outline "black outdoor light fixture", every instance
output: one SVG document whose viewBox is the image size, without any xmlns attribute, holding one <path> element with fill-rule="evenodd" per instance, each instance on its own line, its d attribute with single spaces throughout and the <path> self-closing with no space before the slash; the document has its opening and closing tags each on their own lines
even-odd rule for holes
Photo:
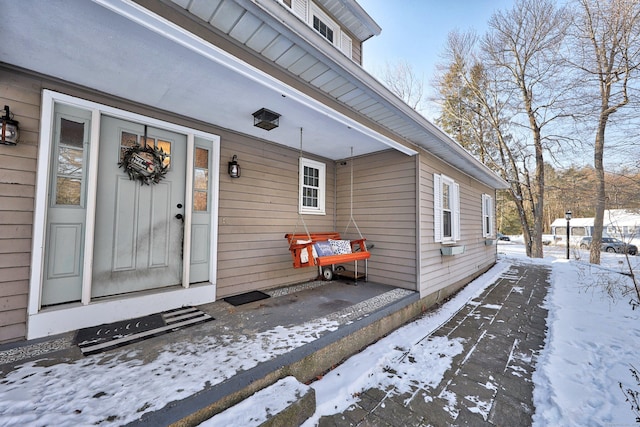
<svg viewBox="0 0 640 427">
<path fill-rule="evenodd" d="M 231 178 L 239 178 L 241 175 L 241 170 L 239 165 L 237 161 L 237 155 L 233 155 L 232 160 L 232 161 L 228 163 L 228 172 Z"/>
<path fill-rule="evenodd" d="M 272 111 L 265 108 L 262 108 L 252 114 L 254 118 L 254 126 L 259 127 L 268 131 L 278 127 L 280 114 Z"/>
<path fill-rule="evenodd" d="M 13 115 L 10 111 L 9 106 L 5 105 L 4 107 L 5 115 L 0 118 L 2 122 L 1 133 L 1 138 L 0 143 L 7 145 L 16 145 L 18 141 L 19 131 L 18 122 L 12 119 Z"/>
<path fill-rule="evenodd" d="M 570 221 L 572 217 L 572 213 L 569 209 L 565 214 L 565 218 L 567 222 L 566 229 L 566 260 L 570 259 Z"/>
</svg>

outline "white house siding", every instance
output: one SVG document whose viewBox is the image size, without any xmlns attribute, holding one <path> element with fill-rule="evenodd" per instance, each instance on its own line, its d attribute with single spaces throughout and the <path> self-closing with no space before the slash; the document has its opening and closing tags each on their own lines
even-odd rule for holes
<svg viewBox="0 0 640 427">
<path fill-rule="evenodd" d="M 482 194 L 490 194 L 495 199 L 495 193 L 493 189 L 448 166 L 431 155 L 420 153 L 420 291 L 421 297 L 432 296 L 441 299 L 465 284 L 495 263 L 496 257 L 496 245 L 485 245 L 485 239 L 482 234 Z M 456 244 L 465 246 L 465 253 L 451 256 L 441 256 L 440 249 L 443 245 L 434 241 L 433 177 L 434 173 L 443 174 L 455 180 L 460 186 L 460 216 L 461 238 Z"/>
<path fill-rule="evenodd" d="M 8 105 L 15 114 L 14 119 L 20 122 L 20 143 L 16 146 L 8 146 L 0 144 L 0 342 L 12 341 L 24 337 L 26 330 L 26 315 L 29 281 L 31 245 L 35 189 L 35 177 L 40 109 L 40 94 L 38 82 L 30 78 L 12 73 L 0 67 L 0 106 Z"/>
<path fill-rule="evenodd" d="M 385 152 L 354 158 L 354 167 L 353 216 L 360 230 L 369 243 L 374 244 L 368 270 L 370 280 L 408 289 L 416 290 L 416 158 L 392 151 Z M 351 160 L 347 159 L 346 164 L 338 164 L 337 169 L 338 189 L 337 193 L 338 213 L 338 231 L 344 231 L 350 217 L 350 194 Z M 349 228 L 349 237 L 353 238 L 359 236 L 352 223 Z"/>
</svg>

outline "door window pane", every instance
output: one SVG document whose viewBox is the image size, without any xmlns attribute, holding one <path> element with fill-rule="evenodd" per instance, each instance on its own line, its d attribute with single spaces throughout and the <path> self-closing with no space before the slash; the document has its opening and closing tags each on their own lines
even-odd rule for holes
<svg viewBox="0 0 640 427">
<path fill-rule="evenodd" d="M 57 162 L 55 182 L 55 205 L 73 205 L 78 206 L 82 204 L 82 194 L 84 151 L 85 129 L 85 123 L 81 121 L 75 121 L 67 118 L 61 117 L 59 123 L 57 151 Z"/>
<path fill-rule="evenodd" d="M 171 142 L 157 139 L 150 137 L 145 138 L 143 133 L 139 135 L 131 132 L 121 131 L 120 148 L 120 156 L 119 161 L 121 162 L 124 156 L 125 150 L 138 144 L 143 147 L 155 147 L 162 150 L 165 154 L 163 165 L 169 169 L 171 160 Z"/>
<path fill-rule="evenodd" d="M 157 148 L 162 150 L 165 154 L 166 156 L 163 162 L 164 167 L 170 167 L 171 155 L 171 143 L 168 141 L 158 140 L 156 146 Z"/>
<path fill-rule="evenodd" d="M 209 177 L 209 150 L 197 147 L 195 151 L 194 181 L 193 211 L 208 211 Z"/>
</svg>

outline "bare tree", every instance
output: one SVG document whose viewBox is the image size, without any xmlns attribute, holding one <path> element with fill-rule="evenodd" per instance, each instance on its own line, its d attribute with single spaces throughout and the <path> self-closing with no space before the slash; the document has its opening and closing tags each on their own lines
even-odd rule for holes
<svg viewBox="0 0 640 427">
<path fill-rule="evenodd" d="M 580 77 L 588 86 L 585 99 L 594 101 L 596 121 L 594 147 L 594 166 L 597 178 L 595 193 L 596 203 L 593 238 L 590 254 L 590 263 L 600 264 L 600 247 L 603 231 L 604 214 L 606 203 L 604 158 L 606 130 L 612 116 L 630 103 L 630 89 L 633 81 L 638 81 L 640 62 L 640 3 L 636 0 L 575 0 L 575 9 L 572 36 L 575 54 L 573 64 L 580 72 Z"/>
<path fill-rule="evenodd" d="M 463 81 L 466 86 L 464 91 L 458 90 L 458 98 L 449 90 L 448 97 L 455 102 L 444 102 L 443 115 L 457 116 L 458 124 L 467 126 L 466 138 L 471 135 L 476 144 L 483 145 L 482 155 L 487 155 L 486 163 L 500 172 L 511 185 L 511 192 L 519 215 L 528 256 L 543 257 L 542 237 L 544 218 L 545 153 L 555 148 L 558 138 L 550 131 L 545 133 L 546 129 L 563 117 L 563 101 L 567 92 L 561 79 L 562 61 L 562 44 L 567 22 L 565 9 L 556 7 L 552 0 L 518 0 L 510 11 L 498 11 L 490 19 L 488 32 L 481 41 L 481 46 L 477 50 L 471 47 L 475 42 L 473 36 L 455 34 L 449 38 L 447 58 L 449 79 Z M 478 126 L 477 118 L 487 126 Z"/>
<path fill-rule="evenodd" d="M 531 247 L 531 257 L 543 257 L 542 237 L 543 227 L 545 177 L 544 172 L 544 153 L 552 148 L 553 139 L 551 131 L 545 135 L 544 131 L 548 126 L 564 116 L 561 103 L 566 92 L 561 89 L 565 86 L 560 78 L 562 67 L 562 45 L 567 23 L 566 11 L 563 7 L 557 8 L 553 0 L 518 0 L 512 9 L 506 12 L 497 11 L 491 18 L 489 24 L 490 29 L 483 41 L 483 49 L 491 67 L 495 67 L 503 77 L 502 86 L 507 93 L 519 93 L 518 97 L 511 97 L 512 109 L 516 114 L 511 123 L 522 126 L 528 132 L 524 140 L 532 151 L 533 180 L 526 183 L 529 189 L 533 226 L 531 233 L 531 240 L 524 243 Z"/>
<path fill-rule="evenodd" d="M 381 80 L 393 93 L 399 97 L 412 108 L 420 112 L 422 110 L 425 99 L 423 78 L 419 77 L 415 72 L 411 64 L 404 60 L 401 60 L 394 63 L 387 62 L 380 76 Z"/>
<path fill-rule="evenodd" d="M 510 198 L 514 203 L 525 241 L 530 241 L 530 202 L 530 179 L 526 166 L 528 156 L 526 147 L 514 138 L 511 132 L 510 118 L 513 114 L 510 108 L 510 99 L 514 94 L 506 92 L 502 86 L 500 75 L 493 67 L 485 67 L 478 51 L 479 38 L 473 33 L 461 33 L 454 31 L 449 34 L 447 44 L 443 57 L 445 62 L 434 82 L 440 96 L 441 115 L 436 120 L 438 124 L 468 150 L 480 157 L 480 159 L 510 184 L 509 190 Z M 531 257 L 531 245 L 526 245 L 527 255 Z"/>
</svg>

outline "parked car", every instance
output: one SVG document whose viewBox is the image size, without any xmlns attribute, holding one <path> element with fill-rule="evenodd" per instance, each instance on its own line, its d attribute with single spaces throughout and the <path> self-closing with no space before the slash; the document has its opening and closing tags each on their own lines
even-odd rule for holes
<svg viewBox="0 0 640 427">
<path fill-rule="evenodd" d="M 498 231 L 497 236 L 498 240 L 506 241 L 510 241 L 510 238 L 507 236 L 499 232 Z"/>
<path fill-rule="evenodd" d="M 618 239 L 609 237 L 602 237 L 601 251 L 605 251 L 611 253 L 627 253 L 631 255 L 635 255 L 638 253 L 638 249 L 635 245 L 628 243 L 622 241 Z M 580 240 L 579 245 L 581 249 L 590 249 L 592 237 L 584 237 Z"/>
</svg>

